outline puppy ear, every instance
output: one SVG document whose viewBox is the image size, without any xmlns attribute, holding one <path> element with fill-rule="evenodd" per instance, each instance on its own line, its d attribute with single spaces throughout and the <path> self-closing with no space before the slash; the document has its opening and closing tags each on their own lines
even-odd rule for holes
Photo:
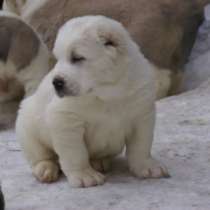
<svg viewBox="0 0 210 210">
<path fill-rule="evenodd" d="M 6 10 L 12 12 L 18 15 L 21 15 L 21 11 L 27 0 L 5 0 L 3 7 L 5 11 Z"/>
<path fill-rule="evenodd" d="M 127 52 L 126 48 L 126 44 L 124 43 L 124 39 L 122 34 L 115 31 L 111 29 L 108 30 L 102 29 L 98 31 L 98 35 L 100 39 L 102 44 L 104 45 L 105 49 L 107 49 L 107 52 L 111 52 L 109 54 L 113 57 L 114 55 L 114 58 L 117 54 L 120 55 L 125 54 L 125 52 Z"/>
<path fill-rule="evenodd" d="M 102 36 L 102 39 L 105 49 L 110 52 L 109 54 L 113 57 L 115 57 L 117 55 L 124 55 L 127 51 L 126 46 L 122 40 L 124 39 L 122 38 L 121 34 L 115 33 L 107 33 Z"/>
<path fill-rule="evenodd" d="M 108 47 L 112 47 L 116 48 L 118 45 L 117 40 L 110 36 L 106 36 L 108 37 L 105 37 L 104 44 L 104 46 Z"/>
<path fill-rule="evenodd" d="M 102 33 L 104 34 L 100 34 L 100 37 L 105 47 L 109 48 L 110 47 L 117 48 L 119 44 L 119 43 L 118 39 L 113 35 L 115 34 L 107 33 Z"/>
</svg>

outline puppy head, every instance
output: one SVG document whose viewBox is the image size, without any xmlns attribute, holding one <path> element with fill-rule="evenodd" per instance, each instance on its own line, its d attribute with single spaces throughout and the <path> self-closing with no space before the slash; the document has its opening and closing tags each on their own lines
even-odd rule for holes
<svg viewBox="0 0 210 210">
<path fill-rule="evenodd" d="M 113 87 L 117 85 L 125 75 L 128 69 L 127 67 L 131 56 L 129 56 L 130 46 L 135 45 L 136 52 L 138 53 L 138 47 L 133 42 L 127 32 L 120 23 L 102 16 L 87 16 L 85 17 L 75 18 L 65 24 L 60 30 L 57 37 L 53 51 L 58 63 L 54 66 L 54 77 L 52 82 L 56 91 L 59 96 L 78 96 L 90 93 L 103 87 Z"/>
</svg>

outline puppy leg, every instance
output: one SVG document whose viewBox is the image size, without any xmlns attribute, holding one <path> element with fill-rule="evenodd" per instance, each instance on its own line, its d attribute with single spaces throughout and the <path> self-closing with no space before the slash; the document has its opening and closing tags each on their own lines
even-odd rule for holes
<svg viewBox="0 0 210 210">
<path fill-rule="evenodd" d="M 36 138 L 38 137 L 33 136 L 32 132 L 30 132 L 30 128 L 25 128 L 25 130 L 23 125 L 17 121 L 16 130 L 17 136 L 22 146 L 23 151 L 32 169 L 34 175 L 39 181 L 44 182 L 52 182 L 56 181 L 59 177 L 59 166 L 57 162 L 57 156 L 51 150 L 41 143 L 39 139 Z"/>
<path fill-rule="evenodd" d="M 50 119 L 52 131 L 53 143 L 56 153 L 58 154 L 61 167 L 69 182 L 71 186 L 76 187 L 89 187 L 104 184 L 104 175 L 94 170 L 91 166 L 89 162 L 89 156 L 84 139 L 84 129 L 82 124 L 75 119 L 70 121 L 64 119 L 68 117 L 66 116 L 57 117 L 52 119 Z"/>
<path fill-rule="evenodd" d="M 168 177 L 169 175 L 167 169 L 157 161 L 151 157 L 151 148 L 153 139 L 153 135 L 155 118 L 155 112 L 149 114 L 143 119 L 139 123 L 136 127 L 133 134 L 132 138 L 127 141 L 126 146 L 126 151 L 130 170 L 138 177 L 143 178 L 153 178 Z"/>
<path fill-rule="evenodd" d="M 32 167 L 34 176 L 41 182 L 44 182 L 49 183 L 57 181 L 59 177 L 59 166 L 55 161 L 49 160 L 42 160 L 37 163 Z"/>
<path fill-rule="evenodd" d="M 26 156 L 32 168 L 33 174 L 39 181 L 48 183 L 57 181 L 59 177 L 59 173 L 60 169 L 59 170 L 59 165 L 57 162 L 55 154 L 39 142 L 37 139 L 27 138 L 26 140 L 23 144 L 23 149 Z"/>
<path fill-rule="evenodd" d="M 65 175 L 66 175 L 71 186 L 76 187 L 88 187 L 98 185 L 100 185 L 104 183 L 104 176 L 98 172 L 96 171 L 90 166 L 88 152 L 86 148 L 86 146 L 83 140 L 83 136 L 82 133 L 74 132 L 75 131 L 69 132 L 69 130 L 67 134 L 63 132 L 60 136 L 56 135 L 57 137 L 53 141 L 55 148 L 56 151 L 59 157 L 61 167 Z"/>
</svg>

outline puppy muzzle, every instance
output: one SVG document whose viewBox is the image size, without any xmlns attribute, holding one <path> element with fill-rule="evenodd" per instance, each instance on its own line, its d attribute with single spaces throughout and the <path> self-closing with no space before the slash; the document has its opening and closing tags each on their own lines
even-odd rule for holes
<svg viewBox="0 0 210 210">
<path fill-rule="evenodd" d="M 70 96 L 78 96 L 80 91 L 80 89 L 78 83 L 74 82 L 75 81 L 70 81 L 66 82 L 65 78 L 58 76 L 57 76 L 54 78 L 52 83 L 56 92 L 59 97 Z"/>
</svg>

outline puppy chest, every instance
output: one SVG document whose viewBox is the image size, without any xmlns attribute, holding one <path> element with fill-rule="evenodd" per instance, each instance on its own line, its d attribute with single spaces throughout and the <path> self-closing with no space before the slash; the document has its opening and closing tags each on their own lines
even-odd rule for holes
<svg viewBox="0 0 210 210">
<path fill-rule="evenodd" d="M 99 158 L 102 157 L 111 156 L 119 154 L 122 150 L 124 146 L 125 142 L 125 138 L 126 132 L 123 124 L 119 119 L 115 119 L 112 117 L 108 118 L 107 116 L 104 120 L 103 117 L 101 120 L 94 123 L 88 125 L 87 128 L 86 132 L 85 139 L 90 156 L 94 158 L 95 157 Z"/>
</svg>

